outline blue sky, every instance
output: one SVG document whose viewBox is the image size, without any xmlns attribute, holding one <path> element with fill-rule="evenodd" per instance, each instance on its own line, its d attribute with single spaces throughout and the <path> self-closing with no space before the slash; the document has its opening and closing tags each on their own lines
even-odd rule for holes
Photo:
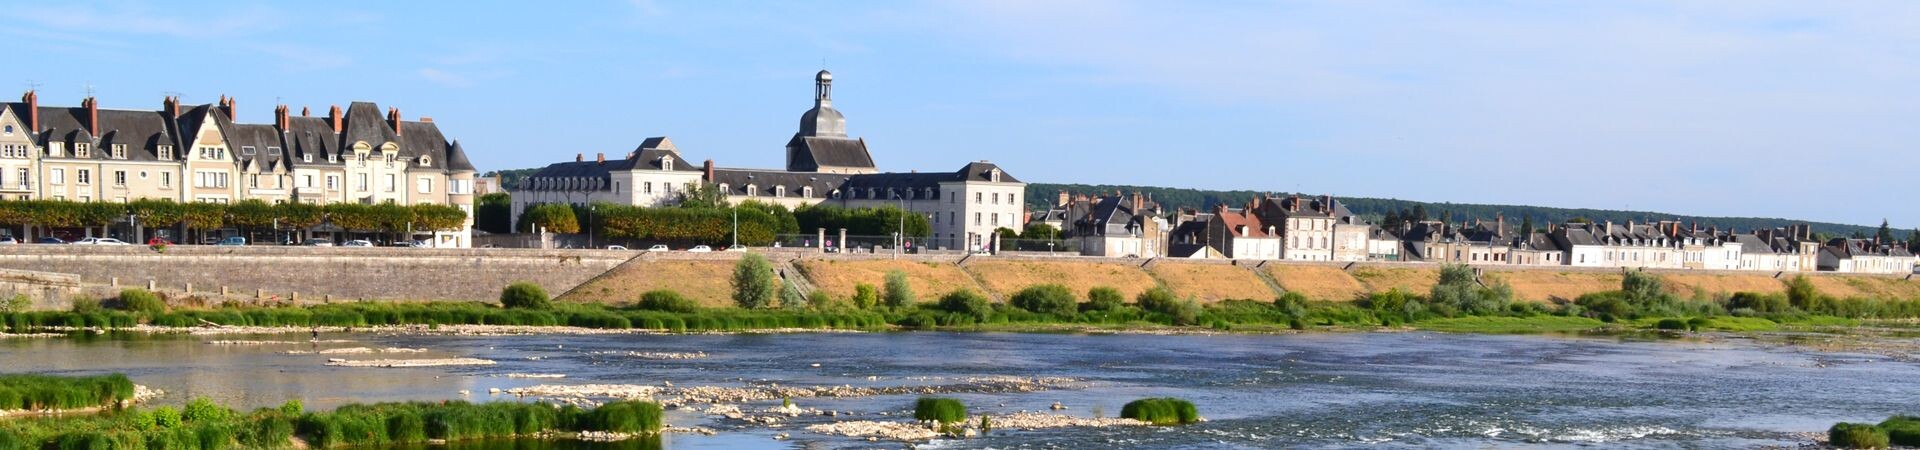
<svg viewBox="0 0 1920 450">
<path fill-rule="evenodd" d="M 8 70 L 17 91 L 38 82 L 43 104 L 77 104 L 90 83 L 105 107 L 157 109 L 165 92 L 177 92 L 190 104 L 236 96 L 242 120 L 267 123 L 275 103 L 315 109 L 363 99 L 433 118 L 468 150 L 482 170 L 532 167 L 587 154 L 623 155 L 647 136 L 670 136 L 688 158 L 739 167 L 778 167 L 783 145 L 810 104 L 812 73 L 824 66 L 836 74 L 835 102 L 885 170 L 954 170 L 969 160 L 993 160 L 1023 180 L 1289 191 L 1441 201 L 1659 210 L 1687 214 L 1787 217 L 1912 228 L 1920 219 L 1914 198 L 1920 126 L 1920 2 L 1693 2 L 1091 2 L 1063 1 L 958 2 L 263 2 L 28 2 L 0 9 L 15 57 Z"/>
</svg>

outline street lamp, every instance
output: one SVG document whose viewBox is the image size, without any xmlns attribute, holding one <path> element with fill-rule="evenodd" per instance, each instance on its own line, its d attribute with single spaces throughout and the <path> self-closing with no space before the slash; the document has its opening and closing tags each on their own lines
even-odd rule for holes
<svg viewBox="0 0 1920 450">
<path fill-rule="evenodd" d="M 738 232 L 739 232 L 738 209 L 738 205 L 729 205 L 732 213 L 732 243 L 729 250 L 739 247 Z"/>
<path fill-rule="evenodd" d="M 592 219 L 595 205 L 590 202 L 589 201 L 587 211 L 587 221 L 586 226 L 589 239 L 587 247 L 589 249 L 595 248 L 593 230 L 593 223 Z"/>
</svg>

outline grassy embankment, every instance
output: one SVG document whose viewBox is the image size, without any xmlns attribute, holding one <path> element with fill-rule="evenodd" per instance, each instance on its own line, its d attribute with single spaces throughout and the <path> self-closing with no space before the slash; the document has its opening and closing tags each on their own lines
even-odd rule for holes
<svg viewBox="0 0 1920 450">
<path fill-rule="evenodd" d="M 430 441 L 459 441 L 506 437 L 552 437 L 557 433 L 608 432 L 639 436 L 637 448 L 658 447 L 656 436 L 662 425 L 662 409 L 655 403 L 625 401 L 610 403 L 592 409 L 536 403 L 498 402 L 476 404 L 459 401 L 436 403 L 415 402 L 346 405 L 329 412 L 305 412 L 296 400 L 277 408 L 265 408 L 243 413 L 200 398 L 180 408 L 167 407 L 114 409 L 100 414 L 20 418 L 0 421 L 0 450 L 71 449 L 110 450 L 163 449 L 277 449 L 296 448 L 295 436 L 306 448 L 335 448 L 369 445 L 426 443 Z M 99 378 L 126 381 L 124 375 L 87 378 L 42 377 L 36 383 L 86 387 L 100 384 Z"/>
</svg>

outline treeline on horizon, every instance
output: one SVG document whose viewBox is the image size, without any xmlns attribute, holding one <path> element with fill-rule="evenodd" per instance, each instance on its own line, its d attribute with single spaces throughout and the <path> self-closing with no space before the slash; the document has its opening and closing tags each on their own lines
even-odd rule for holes
<svg viewBox="0 0 1920 450">
<path fill-rule="evenodd" d="M 1875 236 L 1878 227 L 1774 218 L 1736 217 L 1708 217 L 1654 212 L 1512 205 L 1446 203 L 1380 198 L 1335 196 L 1355 214 L 1379 223 L 1389 214 L 1424 208 L 1430 220 L 1450 219 L 1452 223 L 1476 219 L 1490 221 L 1503 215 L 1510 225 L 1517 227 L 1527 218 L 1542 227 L 1550 223 L 1566 223 L 1576 218 L 1598 222 L 1612 221 L 1618 223 L 1666 220 L 1697 221 L 1702 228 L 1717 227 L 1723 230 L 1731 228 L 1743 232 L 1756 229 L 1769 229 L 1804 223 L 1810 225 L 1814 232 L 1832 236 Z M 1210 190 L 1145 186 L 1029 183 L 1026 188 L 1028 205 L 1037 212 L 1052 207 L 1062 189 L 1074 194 L 1095 195 L 1116 192 L 1148 194 L 1168 212 L 1183 208 L 1205 211 L 1222 204 L 1237 207 L 1258 196 L 1291 194 L 1248 190 Z M 1894 234 L 1903 238 L 1911 231 L 1895 229 Z M 1320 195 L 1301 193 L 1303 197 Z"/>
</svg>

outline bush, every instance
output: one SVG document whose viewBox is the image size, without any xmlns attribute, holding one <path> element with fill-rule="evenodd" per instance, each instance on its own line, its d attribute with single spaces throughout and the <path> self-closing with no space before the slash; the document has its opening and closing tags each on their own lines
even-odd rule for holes
<svg viewBox="0 0 1920 450">
<path fill-rule="evenodd" d="M 148 314 L 162 314 L 166 312 L 167 306 L 155 293 L 142 289 L 125 289 L 118 294 L 117 305 L 122 310 Z"/>
<path fill-rule="evenodd" d="M 0 410 L 47 409 L 72 409 L 113 406 L 133 396 L 133 383 L 125 376 L 121 374 L 76 377 L 23 374 L 0 375 Z"/>
<path fill-rule="evenodd" d="M 504 307 L 512 309 L 547 309 L 551 307 L 551 300 L 544 288 L 529 282 L 515 282 L 504 288 L 500 296 L 500 302 Z"/>
<path fill-rule="evenodd" d="M 855 306 L 860 309 L 871 309 L 879 303 L 879 296 L 876 288 L 871 284 L 860 283 L 855 286 L 855 293 L 852 299 Z"/>
<path fill-rule="evenodd" d="M 747 253 L 735 264 L 731 284 L 733 291 L 732 298 L 738 307 L 746 309 L 755 309 L 773 306 L 778 293 L 773 266 L 761 254 Z"/>
<path fill-rule="evenodd" d="M 939 309 L 952 313 L 967 315 L 977 320 L 985 320 L 992 311 L 991 301 L 982 295 L 967 289 L 958 289 L 943 296 L 938 303 Z"/>
<path fill-rule="evenodd" d="M 627 433 L 649 433 L 658 431 L 662 423 L 662 409 L 658 404 L 649 402 L 629 401 L 618 401 L 603 405 L 589 412 L 583 418 L 580 427 L 587 430 Z"/>
<path fill-rule="evenodd" d="M 694 301 L 673 290 L 662 289 L 644 292 L 635 307 L 642 310 L 659 311 L 679 313 L 693 313 L 699 310 L 699 305 Z"/>
<path fill-rule="evenodd" d="M 1672 330 L 1683 331 L 1688 330 L 1688 325 L 1686 320 L 1677 318 L 1665 318 L 1659 320 L 1656 324 L 1656 328 L 1660 330 Z"/>
<path fill-rule="evenodd" d="M 1832 446 L 1840 448 L 1863 449 L 1889 448 L 1890 439 L 1887 431 L 1870 424 L 1838 423 L 1829 429 L 1829 442 Z"/>
<path fill-rule="evenodd" d="M 1196 407 L 1190 401 L 1174 398 L 1146 398 L 1124 404 L 1120 417 L 1138 420 L 1154 425 L 1172 425 L 1196 423 L 1200 420 Z"/>
<path fill-rule="evenodd" d="M 1274 301 L 1274 307 L 1288 316 L 1293 317 L 1298 317 L 1303 316 L 1308 308 L 1307 301 L 1309 300 L 1304 295 L 1296 291 L 1287 291 Z"/>
<path fill-rule="evenodd" d="M 1177 302 L 1176 298 L 1171 291 L 1163 287 L 1155 287 L 1139 293 L 1136 297 L 1136 305 L 1144 310 L 1152 312 L 1162 312 L 1171 308 L 1173 304 Z"/>
<path fill-rule="evenodd" d="M 1472 268 L 1461 264 L 1448 264 L 1441 267 L 1438 282 L 1431 289 L 1427 300 L 1435 310 L 1449 316 L 1460 314 L 1485 315 L 1495 315 L 1505 310 L 1512 299 L 1512 289 L 1503 283 L 1485 287 L 1480 285 Z"/>
<path fill-rule="evenodd" d="M 1032 312 L 1043 314 L 1049 314 L 1062 319 L 1068 319 L 1077 314 L 1078 308 L 1072 292 L 1062 285 L 1052 284 L 1041 284 L 1027 287 L 1014 294 L 1010 300 L 1010 305 Z"/>
<path fill-rule="evenodd" d="M 1087 296 L 1088 300 L 1086 309 L 1090 311 L 1114 311 L 1124 306 L 1124 296 L 1116 289 L 1110 287 L 1100 286 L 1089 289 Z"/>
<path fill-rule="evenodd" d="M 216 422 L 229 420 L 234 415 L 233 411 L 217 404 L 205 397 L 197 397 L 189 402 L 183 409 L 182 418 L 185 422 L 191 423 L 198 422 Z"/>
<path fill-rule="evenodd" d="M 1897 415 L 1889 418 L 1879 424 L 1879 428 L 1887 432 L 1891 444 L 1909 447 L 1920 446 L 1920 417 Z"/>
<path fill-rule="evenodd" d="M 948 398 L 922 397 L 916 401 L 914 416 L 915 420 L 928 421 L 934 421 L 944 424 L 950 424 L 964 421 L 968 416 L 965 404 L 956 399 Z"/>
<path fill-rule="evenodd" d="M 884 299 L 887 306 L 893 308 L 900 308 L 912 305 L 918 301 L 911 289 L 906 275 L 903 271 L 894 270 L 887 273 L 885 277 L 885 294 Z"/>
<path fill-rule="evenodd" d="M 79 314 L 92 314 L 100 312 L 102 308 L 100 300 L 95 298 L 79 296 L 75 296 L 71 302 L 71 312 Z"/>
</svg>

